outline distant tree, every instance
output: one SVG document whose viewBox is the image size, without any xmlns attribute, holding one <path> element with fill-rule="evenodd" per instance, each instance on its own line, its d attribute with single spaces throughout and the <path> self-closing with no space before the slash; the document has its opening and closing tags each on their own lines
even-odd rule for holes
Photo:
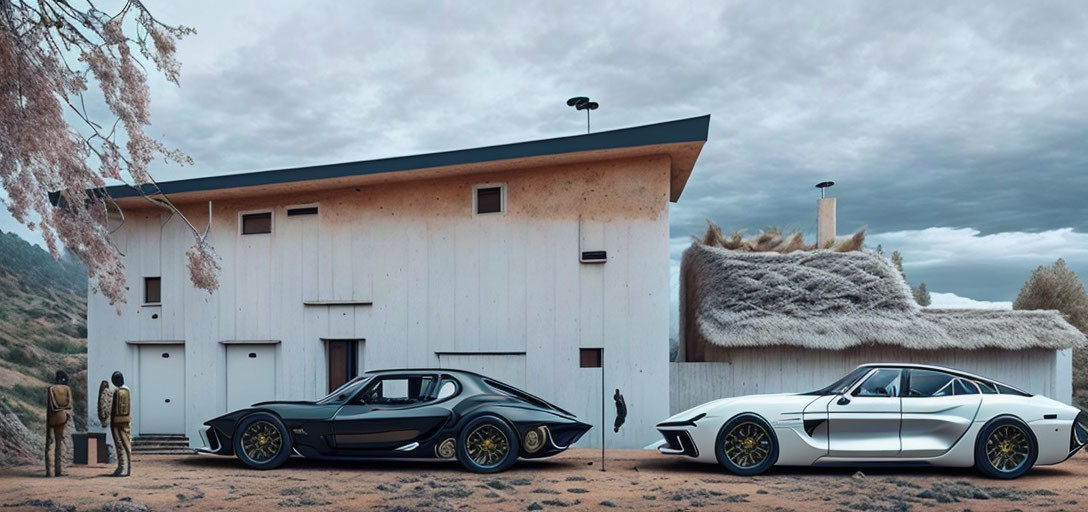
<svg viewBox="0 0 1088 512">
<path fill-rule="evenodd" d="M 878 254 L 883 255 L 884 253 L 882 246 L 882 244 L 878 244 L 875 249 L 875 252 Z"/>
<path fill-rule="evenodd" d="M 1029 279 L 1023 286 L 1013 304 L 1013 309 L 1022 310 L 1048 309 L 1060 311 L 1065 319 L 1082 332 L 1088 335 L 1088 295 L 1081 280 L 1077 274 L 1068 268 L 1063 259 L 1059 259 L 1051 266 L 1039 266 L 1031 275 Z M 1088 348 L 1074 349 L 1073 376 L 1073 383 L 1076 400 L 1082 407 L 1088 408 Z"/>
<path fill-rule="evenodd" d="M 124 302 L 127 288 L 120 253 L 109 240 L 110 217 L 122 214 L 107 194 L 87 192 L 103 188 L 107 179 L 120 180 L 136 187 L 148 201 L 181 217 L 193 231 L 195 242 L 186 255 L 193 285 L 210 291 L 217 288 L 218 262 L 205 236 L 162 193 L 149 172 L 149 166 L 157 157 L 185 165 L 193 162 L 187 155 L 169 148 L 146 132 L 150 119 L 148 82 L 144 62 L 152 62 L 168 81 L 179 84 L 180 63 L 176 59 L 176 40 L 194 32 L 191 28 L 166 25 L 155 18 L 140 0 L 122 1 L 115 12 L 102 12 L 90 0 L 0 0 L 0 180 L 8 195 L 7 208 L 14 218 L 32 230 L 39 230 L 53 258 L 61 259 L 60 243 L 83 261 L 95 286 L 114 306 Z M 103 104 L 110 115 L 103 115 L 87 107 L 85 99 L 89 82 L 96 83 L 101 94 L 94 99 Z M 47 197 L 56 192 L 57 208 Z"/>
<path fill-rule="evenodd" d="M 913 295 L 916 302 L 920 305 L 924 307 L 931 305 L 931 298 L 930 294 L 927 289 L 924 282 L 916 287 L 912 288 Z"/>
<path fill-rule="evenodd" d="M 901 254 L 897 249 L 891 253 L 890 258 L 891 261 L 901 274 L 904 274 L 903 259 Z"/>
</svg>

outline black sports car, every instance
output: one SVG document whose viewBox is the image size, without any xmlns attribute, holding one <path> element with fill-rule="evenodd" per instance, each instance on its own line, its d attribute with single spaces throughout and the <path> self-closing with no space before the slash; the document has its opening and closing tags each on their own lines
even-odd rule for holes
<svg viewBox="0 0 1088 512">
<path fill-rule="evenodd" d="M 264 402 L 207 421 L 200 433 L 207 447 L 200 452 L 221 455 L 234 455 L 253 469 L 271 469 L 282 465 L 292 453 L 314 459 L 415 458 L 458 459 L 465 468 L 475 472 L 488 473 L 504 471 L 521 458 L 545 458 L 562 452 L 590 429 L 591 425 L 577 421 L 573 414 L 514 387 L 472 372 L 444 369 L 374 370 L 354 379 L 317 402 Z"/>
</svg>

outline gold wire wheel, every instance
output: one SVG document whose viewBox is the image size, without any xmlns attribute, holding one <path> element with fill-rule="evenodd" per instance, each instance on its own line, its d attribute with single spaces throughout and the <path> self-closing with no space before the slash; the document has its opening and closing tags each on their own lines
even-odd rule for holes
<svg viewBox="0 0 1088 512">
<path fill-rule="evenodd" d="M 493 424 L 483 424 L 472 430 L 466 438 L 465 445 L 470 459 L 476 464 L 482 467 L 490 467 L 498 465 L 506 457 L 510 450 L 509 440 L 503 431 Z"/>
<path fill-rule="evenodd" d="M 724 438 L 723 442 L 725 455 L 731 463 L 742 469 L 749 469 L 757 466 L 764 462 L 770 454 L 771 440 L 769 435 L 762 425 L 750 421 L 746 421 L 734 426 Z"/>
<path fill-rule="evenodd" d="M 1014 425 L 1002 425 L 993 431 L 987 439 L 985 448 L 988 461 L 997 471 L 1010 472 L 1020 469 L 1028 460 L 1030 453 L 1030 441 L 1025 431 L 1021 428 Z"/>
<path fill-rule="evenodd" d="M 271 460 L 279 453 L 283 445 L 283 439 L 280 430 L 272 423 L 264 420 L 260 420 L 251 424 L 242 435 L 242 448 L 247 457 L 254 462 L 261 463 Z"/>
</svg>

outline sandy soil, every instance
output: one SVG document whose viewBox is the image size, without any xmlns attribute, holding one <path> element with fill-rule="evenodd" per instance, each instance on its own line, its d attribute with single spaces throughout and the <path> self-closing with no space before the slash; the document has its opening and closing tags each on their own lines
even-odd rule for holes
<svg viewBox="0 0 1088 512">
<path fill-rule="evenodd" d="M 814 512 L 820 510 L 1088 510 L 1088 455 L 1080 454 L 1059 466 L 1036 468 L 1018 481 L 986 480 L 971 470 L 923 469 L 864 469 L 862 474 L 854 470 L 800 468 L 778 469 L 754 478 L 735 477 L 711 465 L 696 464 L 646 451 L 609 451 L 606 472 L 600 471 L 599 451 L 574 450 L 547 461 L 523 462 L 501 475 L 479 475 L 463 472 L 455 462 L 389 462 L 333 463 L 293 460 L 279 470 L 263 472 L 245 469 L 235 459 L 210 456 L 144 456 L 136 458 L 132 478 L 109 478 L 110 466 L 81 466 L 71 469 L 67 478 L 45 479 L 39 467 L 25 466 L 0 470 L 0 505 L 3 510 L 101 510 L 124 511 L 191 509 L 232 511 L 289 508 L 309 510 L 580 510 L 597 509 L 680 510 L 761 510 Z"/>
</svg>

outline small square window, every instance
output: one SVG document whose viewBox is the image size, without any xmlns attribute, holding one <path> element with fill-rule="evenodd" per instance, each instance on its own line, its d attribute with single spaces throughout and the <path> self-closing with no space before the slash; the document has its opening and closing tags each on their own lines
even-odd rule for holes
<svg viewBox="0 0 1088 512">
<path fill-rule="evenodd" d="M 161 277 L 144 277 L 144 304 L 157 304 L 161 302 Z"/>
<path fill-rule="evenodd" d="M 259 234 L 266 234 L 272 232 L 272 212 L 264 212 L 262 213 L 244 214 L 242 217 L 242 235 Z"/>
<path fill-rule="evenodd" d="M 476 197 L 476 214 L 499 213 L 504 212 L 503 197 L 503 187 L 499 186 L 489 186 L 487 187 L 480 187 L 475 189 Z"/>
<path fill-rule="evenodd" d="M 580 354 L 580 368 L 601 368 L 602 366 L 603 359 L 602 355 L 603 349 L 599 348 L 581 348 L 579 352 Z"/>
</svg>

